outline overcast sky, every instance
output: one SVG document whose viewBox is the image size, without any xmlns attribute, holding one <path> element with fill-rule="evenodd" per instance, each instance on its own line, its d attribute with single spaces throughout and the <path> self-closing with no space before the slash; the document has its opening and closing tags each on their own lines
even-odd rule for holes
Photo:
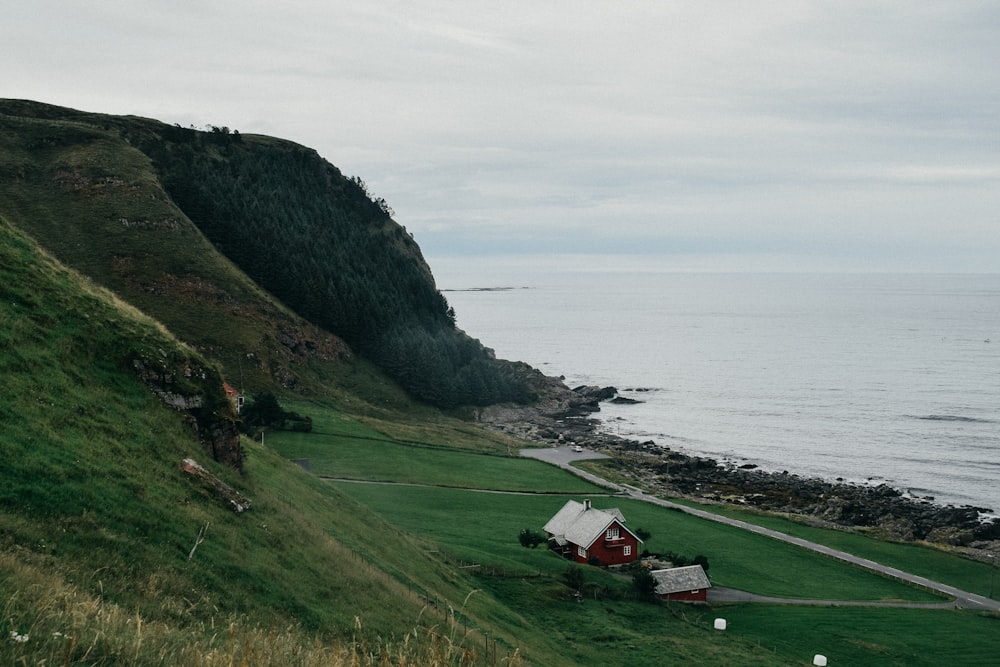
<svg viewBox="0 0 1000 667">
<path fill-rule="evenodd" d="M 349 175 L 359 175 L 395 209 L 397 221 L 414 234 L 436 273 L 472 257 L 481 266 L 514 267 L 545 261 L 562 266 L 646 267 L 669 270 L 871 270 L 1000 272 L 1000 2 L 993 1 L 611 2 L 339 1 L 35 0 L 7 4 L 1 23 L 0 96 L 32 99 L 97 112 L 141 115 L 187 126 L 224 125 L 244 133 L 268 133 L 310 146 Z"/>
</svg>

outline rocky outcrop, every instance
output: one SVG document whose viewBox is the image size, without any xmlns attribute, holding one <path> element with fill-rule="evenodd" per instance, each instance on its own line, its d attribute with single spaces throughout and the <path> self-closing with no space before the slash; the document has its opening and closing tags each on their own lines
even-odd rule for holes
<svg viewBox="0 0 1000 667">
<path fill-rule="evenodd" d="M 143 384 L 166 405 L 185 414 L 199 440 L 213 459 L 243 472 L 243 455 L 234 408 L 226 396 L 221 375 L 217 370 L 193 356 L 175 350 L 169 351 L 161 348 L 151 351 L 136 353 L 132 360 L 132 367 Z"/>
<path fill-rule="evenodd" d="M 913 498 L 886 484 L 848 483 L 801 476 L 785 472 L 768 472 L 752 467 L 721 465 L 714 459 L 688 455 L 649 443 L 621 441 L 603 451 L 615 459 L 621 473 L 657 493 L 753 507 L 765 511 L 803 516 L 822 524 L 867 529 L 886 538 L 901 541 L 922 540 L 952 545 L 966 545 L 978 540 L 1000 539 L 1000 523 L 982 520 L 982 515 L 993 510 L 970 506 L 938 505 L 927 499 Z"/>
<path fill-rule="evenodd" d="M 581 386 L 571 389 L 566 386 L 562 378 L 540 376 L 534 380 L 534 390 L 540 398 L 531 405 L 510 404 L 494 405 L 480 409 L 476 415 L 477 420 L 495 430 L 502 431 L 523 439 L 550 444 L 557 444 L 570 442 L 591 447 L 612 445 L 618 439 L 599 430 L 600 421 L 593 416 L 600 410 L 600 402 L 617 396 L 617 390 L 612 387 Z"/>
</svg>

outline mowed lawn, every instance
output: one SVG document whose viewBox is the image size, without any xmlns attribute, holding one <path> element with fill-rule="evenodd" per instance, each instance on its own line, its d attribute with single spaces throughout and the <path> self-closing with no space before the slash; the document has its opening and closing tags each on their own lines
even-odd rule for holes
<svg viewBox="0 0 1000 667">
<path fill-rule="evenodd" d="M 578 645 L 597 635 L 605 642 L 660 622 L 663 629 L 699 635 L 709 651 L 723 636 L 711 629 L 715 617 L 727 618 L 726 639 L 742 639 L 782 664 L 809 664 L 815 653 L 827 655 L 831 665 L 987 665 L 1000 653 L 1000 617 L 931 607 L 925 609 L 754 604 L 715 605 L 711 608 L 622 602 L 584 602 L 603 629 L 581 626 L 581 610 L 575 603 L 554 601 L 544 575 L 559 582 L 570 564 L 544 547 L 529 549 L 520 546 L 516 535 L 525 527 L 538 529 L 565 502 L 564 498 L 384 484 L 334 482 L 338 489 L 360 501 L 403 530 L 424 536 L 441 547 L 442 557 L 461 561 L 458 565 L 478 564 L 484 587 L 515 609 L 535 628 L 545 628 Z M 829 600 L 893 600 L 933 603 L 941 598 L 787 544 L 626 498 L 594 495 L 591 500 L 596 508 L 620 507 L 631 525 L 640 526 L 653 533 L 645 545 L 655 551 L 669 550 L 689 556 L 699 553 L 708 556 L 712 582 L 768 595 Z M 606 586 L 613 575 L 600 568 L 584 567 L 587 581 Z M 671 623 L 678 613 L 689 623 L 682 631 Z M 629 642 L 641 654 L 646 641 L 634 636 Z M 645 625 L 631 616 L 647 618 Z"/>
<path fill-rule="evenodd" d="M 990 585 L 1000 583 L 1000 573 L 990 564 L 963 558 L 946 550 L 912 543 L 900 543 L 876 539 L 855 531 L 824 529 L 787 518 L 723 506 L 706 507 L 692 502 L 676 501 L 681 503 L 758 525 L 837 549 L 965 590 L 985 596 L 1000 589 Z"/>
<path fill-rule="evenodd" d="M 538 461 L 519 457 L 476 453 L 429 444 L 402 443 L 390 439 L 360 424 L 346 420 L 335 422 L 326 417 L 311 433 L 277 432 L 266 434 L 266 445 L 288 459 L 308 460 L 310 470 L 316 475 L 329 478 L 437 485 L 449 487 L 552 493 L 584 493 L 603 492 L 600 488 L 575 476 Z"/>
<path fill-rule="evenodd" d="M 579 626 L 578 607 L 548 597 L 570 564 L 545 548 L 522 548 L 517 537 L 522 529 L 538 530 L 569 499 L 591 498 L 595 508 L 620 507 L 633 529 L 643 528 L 652 534 L 643 546 L 651 551 L 707 556 L 712 584 L 748 590 L 763 595 L 814 599 L 931 602 L 941 598 L 787 544 L 621 496 L 613 496 L 554 467 L 519 458 L 472 454 L 441 446 L 404 444 L 354 426 L 334 434 L 327 424 L 328 433 L 268 435 L 268 443 L 289 458 L 308 458 L 316 474 L 367 481 L 329 483 L 365 504 L 401 530 L 427 538 L 441 549 L 441 559 L 482 566 L 467 571 L 527 576 L 482 579 L 483 585 L 516 609 L 532 627 L 577 628 L 562 640 L 589 643 L 588 631 Z M 705 608 L 679 607 L 694 632 L 703 632 L 700 646 L 710 650 L 719 633 L 711 629 L 714 617 L 728 618 L 727 636 L 757 647 L 766 664 L 809 664 L 814 653 L 828 655 L 831 664 L 890 665 L 989 664 L 1000 651 L 1000 620 L 994 615 L 938 609 L 874 608 L 740 604 Z M 876 554 L 881 562 L 897 566 L 921 565 L 966 582 L 981 574 L 977 564 L 948 554 L 909 545 L 893 545 L 861 536 L 808 527 L 781 519 L 741 515 L 743 519 L 773 526 L 851 551 Z M 611 636 L 628 628 L 618 622 L 632 607 L 627 602 L 606 602 L 607 609 L 596 616 Z M 669 628 L 679 610 L 636 603 L 636 613 Z M 586 567 L 588 582 L 615 585 L 607 570 Z M 654 652 L 656 641 L 647 642 L 632 634 L 637 664 L 643 664 L 644 645 Z M 638 621 L 630 632 L 642 633 Z M 496 489 L 529 493 L 496 493 Z"/>
<path fill-rule="evenodd" d="M 516 536 L 524 528 L 539 530 L 567 498 L 594 498 L 596 507 L 622 507 L 631 528 L 645 528 L 652 536 L 643 547 L 652 552 L 672 552 L 691 557 L 704 554 L 709 560 L 713 583 L 769 596 L 845 600 L 896 600 L 928 601 L 939 598 L 799 548 L 674 511 L 625 498 L 598 500 L 608 492 L 566 472 L 535 460 L 449 449 L 447 445 L 400 443 L 333 411 L 317 412 L 314 433 L 269 432 L 266 443 L 288 459 L 307 459 L 314 474 L 331 478 L 451 487 L 419 491 L 409 487 L 340 485 L 344 491 L 358 498 L 400 527 L 433 538 L 471 560 L 514 563 L 549 570 L 526 558 Z M 991 571 L 987 565 L 924 547 L 884 542 L 853 533 L 809 527 L 780 517 L 760 516 L 722 507 L 716 510 L 853 553 L 962 588 L 987 593 Z M 538 493 L 543 497 L 505 497 L 459 489 L 481 489 Z M 571 494 L 547 498 L 544 494 Z"/>
<path fill-rule="evenodd" d="M 708 557 L 713 584 L 743 589 L 762 595 L 815 599 L 941 601 L 930 594 L 838 562 L 815 553 L 748 532 L 626 498 L 589 496 L 596 508 L 618 507 L 622 510 L 630 527 L 647 529 L 652 535 L 643 547 L 653 552 L 673 552 L 690 557 L 701 554 Z M 398 528 L 430 538 L 456 557 L 488 566 L 508 567 L 548 573 L 565 571 L 566 563 L 544 548 L 526 549 L 518 541 L 519 532 L 525 528 L 540 531 L 545 522 L 565 503 L 566 498 L 541 497 L 398 485 L 337 483 L 338 488 L 376 511 Z"/>
<path fill-rule="evenodd" d="M 789 664 L 809 665 L 814 654 L 826 655 L 829 666 L 914 667 L 981 667 L 1000 664 L 1000 618 L 992 615 L 943 609 L 928 610 L 901 608 L 846 607 L 811 607 L 752 604 L 688 612 L 701 615 L 701 623 L 709 627 L 716 616 L 727 619 L 727 634 L 749 639 L 765 650 L 781 655 L 798 656 L 798 660 Z"/>
</svg>

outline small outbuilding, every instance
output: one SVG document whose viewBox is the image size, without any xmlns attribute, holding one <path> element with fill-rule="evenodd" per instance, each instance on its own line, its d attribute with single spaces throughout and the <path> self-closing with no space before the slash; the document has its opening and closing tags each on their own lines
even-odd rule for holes
<svg viewBox="0 0 1000 667">
<path fill-rule="evenodd" d="M 567 558 L 583 564 L 594 563 L 601 565 L 618 565 L 632 562 L 638 559 L 641 539 L 625 526 L 624 515 L 616 508 L 600 510 L 592 507 L 588 499 L 582 503 L 570 500 L 543 526 L 549 538 L 549 546 Z"/>
<path fill-rule="evenodd" d="M 701 565 L 654 570 L 651 573 L 656 582 L 655 592 L 662 600 L 673 600 L 689 602 L 707 602 L 707 590 L 711 587 L 707 575 Z"/>
</svg>

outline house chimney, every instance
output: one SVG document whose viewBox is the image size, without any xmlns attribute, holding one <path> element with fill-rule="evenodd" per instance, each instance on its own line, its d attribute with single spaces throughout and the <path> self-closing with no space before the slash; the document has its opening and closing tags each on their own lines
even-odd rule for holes
<svg viewBox="0 0 1000 667">
<path fill-rule="evenodd" d="M 591 503 L 590 499 L 585 499 L 584 502 L 584 511 L 591 509 Z"/>
</svg>

